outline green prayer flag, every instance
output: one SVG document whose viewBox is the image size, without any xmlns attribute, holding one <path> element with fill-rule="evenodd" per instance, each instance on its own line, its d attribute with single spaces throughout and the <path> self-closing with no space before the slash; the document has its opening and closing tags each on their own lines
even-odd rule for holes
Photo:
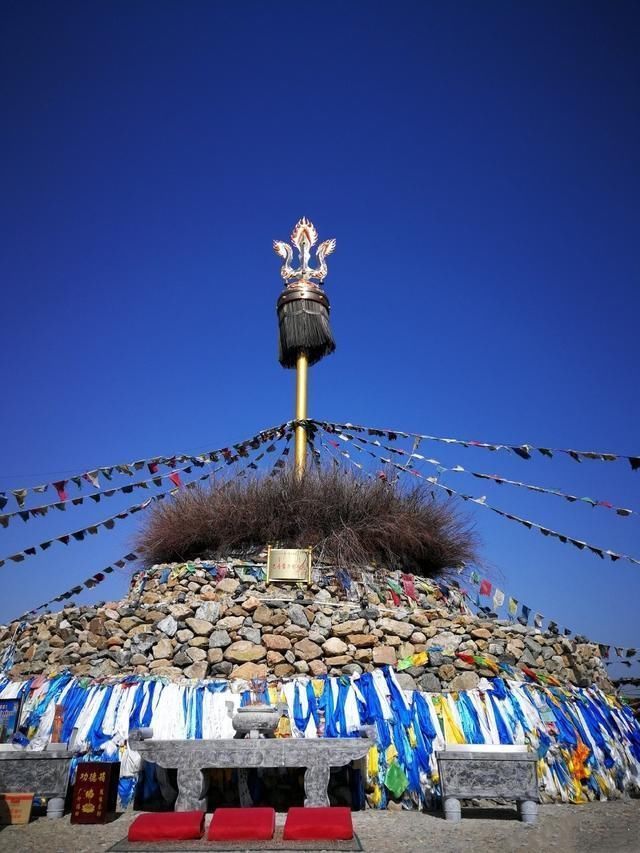
<svg viewBox="0 0 640 853">
<path fill-rule="evenodd" d="M 401 797 L 408 785 L 408 778 L 398 763 L 394 761 L 388 769 L 385 778 L 385 785 L 395 798 Z"/>
</svg>

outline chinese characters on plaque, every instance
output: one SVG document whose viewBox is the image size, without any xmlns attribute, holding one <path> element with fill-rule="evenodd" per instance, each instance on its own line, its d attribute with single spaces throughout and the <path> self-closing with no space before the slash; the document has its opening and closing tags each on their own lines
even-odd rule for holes
<svg viewBox="0 0 640 853">
<path fill-rule="evenodd" d="M 285 549 L 268 546 L 267 563 L 267 583 L 272 581 L 311 583 L 311 575 L 312 549 Z"/>
<path fill-rule="evenodd" d="M 107 815 L 114 812 L 116 808 L 117 790 L 120 762 L 80 762 L 77 767 L 73 796 L 71 816 L 71 823 L 101 823 L 105 822 Z"/>
</svg>

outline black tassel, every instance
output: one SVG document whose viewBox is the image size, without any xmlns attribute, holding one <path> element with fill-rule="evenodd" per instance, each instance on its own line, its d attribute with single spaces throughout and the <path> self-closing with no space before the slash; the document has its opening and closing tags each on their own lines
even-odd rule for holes
<svg viewBox="0 0 640 853">
<path fill-rule="evenodd" d="M 279 325 L 279 363 L 287 369 L 296 368 L 298 357 L 302 351 L 307 355 L 309 365 L 313 365 L 326 356 L 334 352 L 336 347 L 329 321 L 329 302 L 323 291 L 313 285 L 305 287 L 289 287 L 280 296 L 277 309 Z"/>
</svg>

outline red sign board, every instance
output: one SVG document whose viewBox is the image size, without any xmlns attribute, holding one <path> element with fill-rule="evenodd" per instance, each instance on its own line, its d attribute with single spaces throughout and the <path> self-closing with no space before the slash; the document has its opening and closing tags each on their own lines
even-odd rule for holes
<svg viewBox="0 0 640 853">
<path fill-rule="evenodd" d="M 80 762 L 77 767 L 74 787 L 70 822 L 79 824 L 104 823 L 108 814 L 115 812 L 120 766 L 120 762 Z"/>
</svg>

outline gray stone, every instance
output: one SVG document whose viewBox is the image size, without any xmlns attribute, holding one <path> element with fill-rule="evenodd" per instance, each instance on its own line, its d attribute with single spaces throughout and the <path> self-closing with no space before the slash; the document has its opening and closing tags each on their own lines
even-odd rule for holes
<svg viewBox="0 0 640 853">
<path fill-rule="evenodd" d="M 525 649 L 520 656 L 519 663 L 529 666 L 535 666 L 535 659 L 529 650 Z"/>
<path fill-rule="evenodd" d="M 449 689 L 455 691 L 463 691 L 475 689 L 479 683 L 479 675 L 474 671 L 465 671 L 455 676 L 448 686 Z"/>
<path fill-rule="evenodd" d="M 242 638 L 251 642 L 258 645 L 261 641 L 261 632 L 258 628 L 250 627 L 243 627 L 239 633 Z"/>
<path fill-rule="evenodd" d="M 194 633 L 188 629 L 182 629 L 177 631 L 176 635 L 176 639 L 181 643 L 187 642 L 189 640 L 194 637 Z"/>
<path fill-rule="evenodd" d="M 303 639 L 296 643 L 294 647 L 297 657 L 304 660 L 309 661 L 322 656 L 322 648 L 308 639 Z"/>
<path fill-rule="evenodd" d="M 379 627 L 387 634 L 399 636 L 403 640 L 408 640 L 411 635 L 415 630 L 413 625 L 407 622 L 403 622 L 395 619 L 384 618 L 379 621 Z M 360 631 L 352 631 L 351 633 L 364 633 Z"/>
<path fill-rule="evenodd" d="M 238 631 L 244 624 L 245 618 L 244 616 L 238 616 L 230 615 L 218 620 L 215 626 L 217 630 Z"/>
<path fill-rule="evenodd" d="M 197 679 L 202 679 L 206 676 L 208 665 L 207 660 L 194 663 L 185 669 L 184 673 L 188 678 Z"/>
<path fill-rule="evenodd" d="M 189 666 L 192 662 L 191 658 L 187 654 L 187 649 L 182 649 L 176 653 L 173 658 L 173 664 L 177 667 L 182 667 Z"/>
<path fill-rule="evenodd" d="M 188 618 L 185 620 L 187 626 L 197 635 L 208 636 L 213 630 L 213 626 L 209 621 L 193 618 Z"/>
<path fill-rule="evenodd" d="M 207 653 L 201 648 L 196 648 L 190 647 L 186 652 L 187 657 L 194 663 L 203 660 L 207 658 Z"/>
<path fill-rule="evenodd" d="M 331 627 L 331 621 L 330 617 L 322 613 L 316 613 L 313 623 L 313 627 L 315 630 L 322 631 L 329 630 Z"/>
<path fill-rule="evenodd" d="M 195 618 L 215 624 L 219 619 L 221 611 L 221 606 L 219 602 L 215 601 L 206 601 L 198 607 L 195 613 Z"/>
<path fill-rule="evenodd" d="M 404 690 L 408 690 L 412 691 L 418 688 L 413 677 L 406 672 L 399 672 L 396 676 L 399 686 Z"/>
<path fill-rule="evenodd" d="M 347 652 L 348 648 L 347 644 L 337 637 L 332 637 L 322 644 L 322 648 L 327 656 L 341 655 Z"/>
<path fill-rule="evenodd" d="M 158 643 L 153 646 L 152 654 L 155 659 L 163 659 L 168 658 L 172 655 L 173 647 L 171 641 L 166 638 L 162 638 Z"/>
<path fill-rule="evenodd" d="M 437 693 L 441 691 L 442 687 L 440 681 L 434 673 L 428 672 L 419 678 L 418 685 L 421 690 L 425 692 L 433 692 Z"/>
<path fill-rule="evenodd" d="M 291 640 L 283 635 L 277 634 L 264 634 L 262 637 L 262 643 L 267 649 L 280 652 L 287 651 L 292 648 Z"/>
<path fill-rule="evenodd" d="M 525 640 L 525 646 L 530 652 L 534 659 L 540 655 L 542 651 L 542 647 L 533 637 L 527 636 Z"/>
<path fill-rule="evenodd" d="M 214 630 L 209 636 L 209 648 L 225 648 L 231 644 L 231 638 L 226 630 Z"/>
<path fill-rule="evenodd" d="M 288 609 L 288 614 L 293 624 L 305 629 L 309 629 L 310 625 L 304 608 L 297 604 L 291 604 Z"/>
<path fill-rule="evenodd" d="M 429 649 L 433 646 L 440 647 L 440 650 L 451 652 L 457 650 L 462 640 L 461 636 L 453 634 L 452 632 L 442 632 L 427 640 L 427 648 Z"/>
<path fill-rule="evenodd" d="M 363 619 L 357 619 L 355 620 L 348 620 L 332 625 L 332 631 L 335 636 L 345 636 L 352 633 L 356 634 L 365 632 L 366 621 Z"/>
<path fill-rule="evenodd" d="M 240 640 L 233 643 L 225 650 L 224 655 L 225 659 L 229 660 L 235 663 L 253 662 L 260 660 L 266 656 L 266 649 L 263 647 L 244 640 Z"/>
<path fill-rule="evenodd" d="M 330 593 L 325 589 L 318 591 L 315 596 L 315 600 L 322 603 L 331 601 L 332 597 Z"/>
<path fill-rule="evenodd" d="M 169 637 L 173 637 L 176 633 L 178 629 L 178 624 L 176 619 L 173 616 L 169 615 L 157 623 L 156 627 L 165 634 Z"/>
</svg>

